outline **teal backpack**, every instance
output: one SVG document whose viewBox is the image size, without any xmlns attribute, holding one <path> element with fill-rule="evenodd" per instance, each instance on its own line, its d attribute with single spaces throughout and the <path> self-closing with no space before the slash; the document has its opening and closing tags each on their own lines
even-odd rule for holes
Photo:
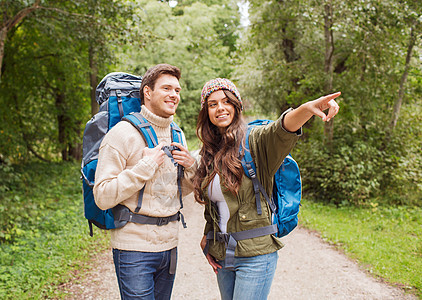
<svg viewBox="0 0 422 300">
<path fill-rule="evenodd" d="M 252 180 L 255 195 L 257 214 L 262 215 L 261 200 L 261 194 L 266 199 L 272 212 L 272 225 L 252 229 L 238 232 L 227 233 L 215 232 L 211 231 L 207 233 L 207 244 L 203 251 L 206 256 L 208 249 L 208 241 L 215 239 L 220 242 L 225 242 L 226 252 L 225 267 L 228 269 L 234 269 L 234 258 L 235 250 L 238 241 L 272 234 L 278 237 L 283 237 L 290 233 L 298 224 L 298 216 L 301 198 L 301 190 L 302 186 L 299 168 L 296 162 L 290 154 L 286 157 L 274 176 L 273 191 L 270 199 L 256 176 L 256 167 L 251 155 L 249 147 L 249 136 L 252 129 L 256 126 L 266 125 L 272 122 L 271 120 L 257 120 L 249 122 L 245 140 L 245 148 L 240 148 L 238 154 L 242 156 L 241 161 L 242 166 L 247 177 Z"/>
<path fill-rule="evenodd" d="M 256 177 L 256 168 L 249 149 L 249 136 L 250 132 L 255 126 L 266 125 L 272 122 L 271 120 L 256 120 L 249 123 L 245 141 L 244 155 L 241 161 L 243 167 L 246 175 L 252 180 L 254 189 L 258 214 L 262 214 L 261 208 L 260 193 L 264 196 L 268 203 L 272 211 L 272 222 L 277 225 L 277 232 L 275 232 L 275 237 L 282 237 L 290 233 L 298 225 L 298 216 L 301 199 L 301 192 L 302 188 L 301 179 L 299 168 L 297 163 L 289 153 L 274 176 L 273 190 L 271 200 Z"/>
<path fill-rule="evenodd" d="M 184 227 L 186 227 L 183 216 L 179 211 L 175 215 L 167 217 L 155 217 L 145 216 L 138 213 L 141 208 L 144 188 L 139 193 L 137 208 L 133 214 L 127 207 L 120 205 L 103 211 L 95 203 L 93 192 L 94 183 L 100 144 L 107 132 L 121 120 L 127 121 L 137 128 L 150 149 L 157 146 L 158 142 L 156 134 L 150 123 L 140 115 L 141 103 L 139 95 L 142 78 L 134 75 L 121 72 L 114 72 L 105 76 L 96 88 L 96 99 L 100 107 L 99 111 L 86 125 L 83 136 L 83 153 L 81 169 L 84 204 L 84 214 L 88 222 L 90 235 L 93 235 L 93 225 L 103 229 L 110 229 L 121 228 L 129 222 L 148 224 L 165 225 L 173 221 L 182 221 Z M 177 176 L 180 205 L 183 209 L 181 186 L 181 182 L 183 174 L 183 167 L 175 162 L 170 152 L 176 148 L 166 147 L 162 149 L 177 167 L 178 176 Z M 182 130 L 172 121 L 171 130 L 172 141 L 183 144 Z"/>
</svg>

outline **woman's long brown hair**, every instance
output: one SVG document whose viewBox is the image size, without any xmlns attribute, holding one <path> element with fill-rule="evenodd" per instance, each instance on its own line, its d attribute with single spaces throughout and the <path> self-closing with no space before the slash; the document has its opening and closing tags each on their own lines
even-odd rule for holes
<svg viewBox="0 0 422 300">
<path fill-rule="evenodd" d="M 207 102 L 205 102 L 200 112 L 198 117 L 196 133 L 202 143 L 202 147 L 200 151 L 201 160 L 194 180 L 194 193 L 196 201 L 200 203 L 205 203 L 202 196 L 202 187 L 205 179 L 205 185 L 207 186 L 218 172 L 225 186 L 232 194 L 237 195 L 242 179 L 244 173 L 239 155 L 239 148 L 244 138 L 246 130 L 246 126 L 243 120 L 241 112 L 241 105 L 237 98 L 229 90 L 223 90 L 229 101 L 235 108 L 235 114 L 232 122 L 226 129 L 224 133 L 220 133 L 218 127 L 211 123 L 209 118 Z"/>
</svg>

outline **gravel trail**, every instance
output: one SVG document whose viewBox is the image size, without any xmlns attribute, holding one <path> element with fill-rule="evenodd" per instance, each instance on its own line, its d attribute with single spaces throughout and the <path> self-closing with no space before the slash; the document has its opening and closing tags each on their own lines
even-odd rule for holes
<svg viewBox="0 0 422 300">
<path fill-rule="evenodd" d="M 283 238 L 286 246 L 279 251 L 279 257 L 277 269 L 269 298 L 271 300 L 353 299 L 419 299 L 415 296 L 407 294 L 397 287 L 393 287 L 372 277 L 354 262 L 325 242 L 321 240 L 317 234 L 302 228 L 296 228 L 291 234 Z M 184 213 L 188 228 L 180 230 L 180 235 L 178 265 L 172 299 L 207 300 L 220 299 L 215 276 L 202 253 L 199 246 L 199 242 L 202 237 L 204 221 L 201 206 L 193 201 L 193 197 L 189 196 L 185 201 Z M 97 267 L 91 270 L 83 281 L 77 280 L 67 285 L 66 289 L 69 295 L 68 299 L 87 299 L 116 300 L 120 299 L 112 260 L 111 249 L 97 258 Z"/>
</svg>

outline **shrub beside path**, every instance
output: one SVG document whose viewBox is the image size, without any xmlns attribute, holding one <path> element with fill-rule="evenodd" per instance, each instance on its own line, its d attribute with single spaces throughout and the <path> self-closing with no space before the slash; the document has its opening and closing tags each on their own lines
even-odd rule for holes
<svg viewBox="0 0 422 300">
<path fill-rule="evenodd" d="M 297 228 L 284 239 L 285 247 L 279 251 L 279 257 L 277 269 L 269 298 L 270 300 L 337 299 L 383 299 L 417 299 L 415 295 L 405 294 L 402 289 L 392 286 L 372 277 L 354 262 L 325 242 L 321 240 L 317 234 L 302 228 Z M 207 300 L 215 300 L 220 299 L 215 276 L 202 253 L 199 246 L 199 242 L 202 237 L 204 223 L 202 207 L 193 201 L 193 197 L 189 196 L 184 200 L 185 206 L 183 210 L 188 227 L 187 229 L 180 228 L 180 235 L 178 265 L 172 299 Z M 68 299 L 87 299 L 116 300 L 120 299 L 112 259 L 111 250 L 99 256 L 96 261 L 96 265 L 81 282 L 74 281 L 67 289 L 69 295 Z"/>
</svg>

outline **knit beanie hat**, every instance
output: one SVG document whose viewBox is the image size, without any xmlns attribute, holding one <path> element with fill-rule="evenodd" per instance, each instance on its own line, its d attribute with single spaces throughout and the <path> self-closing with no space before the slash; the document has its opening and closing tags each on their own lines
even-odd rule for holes
<svg viewBox="0 0 422 300">
<path fill-rule="evenodd" d="M 223 78 L 217 78 L 209 81 L 205 84 L 202 90 L 201 97 L 201 107 L 202 109 L 209 95 L 216 91 L 221 90 L 227 90 L 233 93 L 239 101 L 241 105 L 241 109 L 243 110 L 243 106 L 241 98 L 239 93 L 236 87 L 230 80 Z"/>
</svg>

